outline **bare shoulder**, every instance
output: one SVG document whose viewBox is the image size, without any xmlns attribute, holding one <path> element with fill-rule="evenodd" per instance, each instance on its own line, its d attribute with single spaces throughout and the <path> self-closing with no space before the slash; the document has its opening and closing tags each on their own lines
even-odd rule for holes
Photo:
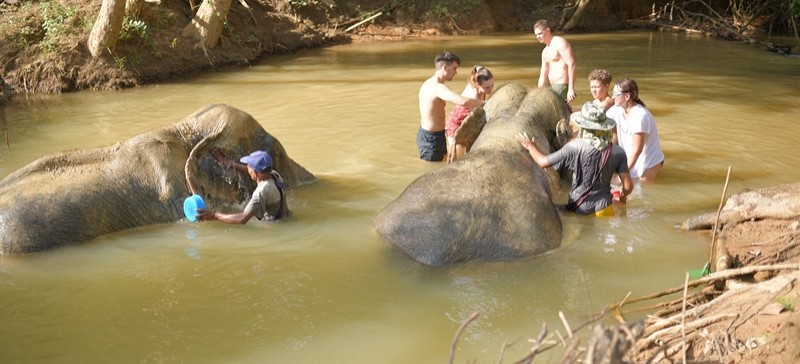
<svg viewBox="0 0 800 364">
<path fill-rule="evenodd" d="M 556 49 L 560 50 L 569 49 L 570 45 L 568 41 L 564 38 L 560 36 L 554 36 L 551 42 L 551 46 Z"/>
</svg>

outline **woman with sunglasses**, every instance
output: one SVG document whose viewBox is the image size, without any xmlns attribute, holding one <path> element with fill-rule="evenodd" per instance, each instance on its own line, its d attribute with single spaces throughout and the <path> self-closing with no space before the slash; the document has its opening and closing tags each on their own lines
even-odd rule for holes
<svg viewBox="0 0 800 364">
<path fill-rule="evenodd" d="M 445 128 L 445 134 L 447 143 L 448 163 L 449 163 L 463 156 L 467 151 L 467 146 L 455 143 L 455 135 L 456 131 L 462 124 L 464 120 L 474 109 L 463 106 L 456 105 L 451 111 L 446 119 Z M 485 101 L 490 93 L 492 93 L 494 85 L 494 80 L 492 72 L 487 68 L 480 65 L 475 65 L 472 70 L 470 77 L 466 86 L 461 95 L 465 97 Z"/>
<path fill-rule="evenodd" d="M 644 103 L 639 97 L 638 86 L 634 79 L 624 78 L 617 81 L 614 87 L 612 97 L 614 104 L 607 112 L 607 117 L 617 121 L 615 141 L 625 150 L 631 178 L 641 181 L 653 181 L 664 164 L 665 157 L 660 145 L 658 131 L 654 117 L 646 108 Z"/>
</svg>

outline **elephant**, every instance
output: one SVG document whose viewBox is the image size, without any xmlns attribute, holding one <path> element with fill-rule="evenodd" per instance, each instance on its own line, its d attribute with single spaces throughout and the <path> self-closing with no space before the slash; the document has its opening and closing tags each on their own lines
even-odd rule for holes
<svg viewBox="0 0 800 364">
<path fill-rule="evenodd" d="M 202 196 L 209 206 L 228 208 L 247 200 L 255 187 L 255 182 L 245 175 L 219 165 L 211 151 L 216 149 L 232 157 L 238 157 L 256 150 L 265 150 L 273 156 L 274 167 L 283 177 L 287 189 L 313 182 L 315 176 L 290 158 L 279 141 L 271 135 L 248 113 L 226 104 L 211 104 L 202 107 L 176 124 L 152 130 L 113 145 L 59 153 L 41 157 L 0 180 L 0 255 L 14 255 L 38 252 L 64 245 L 86 242 L 103 235 L 146 225 L 173 222 L 183 218 L 183 200 L 194 193 Z"/>
<path fill-rule="evenodd" d="M 414 181 L 393 201 L 379 211 L 374 220 L 375 231 L 383 238 L 419 262 L 431 266 L 441 266 L 470 261 L 499 261 L 540 254 L 561 246 L 562 228 L 559 213 L 553 201 L 554 194 L 563 191 L 563 182 L 559 173 L 552 168 L 541 169 L 515 139 L 521 131 L 535 137 L 535 144 L 544 153 L 552 152 L 566 144 L 570 137 L 568 128 L 569 110 L 565 101 L 548 89 L 540 88 L 530 90 L 521 84 L 511 83 L 499 88 L 484 105 L 487 121 L 471 149 L 464 157 L 421 176 Z"/>
<path fill-rule="evenodd" d="M 752 190 L 746 189 L 731 196 L 726 202 L 719 214 L 719 227 L 729 224 L 733 225 L 748 220 L 757 220 L 768 218 L 787 220 L 800 216 L 800 183 L 794 183 Z M 693 230 L 712 229 L 717 221 L 717 212 L 712 212 L 690 218 L 678 226 L 683 230 Z"/>
</svg>

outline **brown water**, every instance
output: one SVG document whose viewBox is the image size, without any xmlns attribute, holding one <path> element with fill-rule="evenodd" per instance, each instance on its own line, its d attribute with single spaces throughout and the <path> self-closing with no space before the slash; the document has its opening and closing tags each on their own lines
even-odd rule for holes
<svg viewBox="0 0 800 364">
<path fill-rule="evenodd" d="M 0 178 L 46 153 L 111 144 L 156 127 L 172 124 L 208 103 L 229 103 L 248 112 L 283 143 L 290 155 L 319 178 L 319 182 L 289 192 L 294 219 L 270 226 L 251 222 L 245 226 L 181 222 L 125 231 L 84 244 L 32 256 L 0 258 L 0 351 L 4 362 L 74 362 L 309 363 L 413 363 L 446 361 L 451 340 L 461 321 L 477 310 L 482 314 L 463 332 L 455 361 L 497 362 L 503 343 L 514 343 L 505 353 L 506 361 L 523 357 L 543 323 L 564 333 L 557 314 L 561 310 L 575 327 L 612 302 L 682 285 L 687 270 L 700 268 L 707 258 L 709 236 L 677 232 L 672 226 L 695 214 L 716 211 L 728 166 L 733 167 L 729 191 L 798 181 L 800 62 L 744 45 L 670 33 L 624 32 L 568 36 L 577 56 L 579 102 L 590 100 L 586 76 L 594 67 L 607 67 L 616 77 L 631 76 L 639 82 L 642 97 L 656 117 L 667 160 L 657 183 L 638 187 L 628 205 L 626 217 L 599 219 L 565 216 L 563 247 L 545 255 L 511 262 L 467 264 L 443 268 L 425 267 L 386 247 L 373 231 L 371 219 L 415 178 L 442 165 L 418 162 L 414 140 L 418 124 L 416 97 L 419 84 L 433 72 L 433 56 L 444 48 L 459 54 L 465 63 L 450 88 L 461 91 L 472 64 L 481 63 L 493 70 L 497 83 L 520 82 L 533 86 L 538 76 L 540 45 L 529 33 L 343 46 L 272 58 L 248 69 L 208 75 L 190 80 L 115 92 L 92 92 L 18 100 L 5 109 L 9 146 L 0 145 Z"/>
</svg>

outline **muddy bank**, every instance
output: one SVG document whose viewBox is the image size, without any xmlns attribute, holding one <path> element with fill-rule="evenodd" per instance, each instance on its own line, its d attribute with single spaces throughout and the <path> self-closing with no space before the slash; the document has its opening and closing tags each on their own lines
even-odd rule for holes
<svg viewBox="0 0 800 364">
<path fill-rule="evenodd" d="M 484 34 L 497 31 L 528 32 L 535 21 L 544 17 L 556 25 L 564 22 L 576 9 L 564 8 L 561 1 L 479 0 L 466 2 L 451 0 L 400 0 L 384 1 L 354 0 L 313 0 L 309 1 L 253 0 L 233 1 L 224 22 L 221 38 L 215 47 L 205 47 L 199 42 L 182 34 L 194 15 L 190 2 L 175 0 L 129 0 L 128 4 L 137 3 L 138 7 L 128 8 L 117 46 L 93 58 L 88 50 L 87 40 L 103 1 L 53 0 L 40 2 L 4 0 L 0 2 L 0 75 L 20 93 L 54 93 L 78 91 L 119 89 L 183 78 L 200 73 L 247 66 L 274 55 L 290 53 L 305 49 L 345 43 L 393 40 L 463 34 Z M 604 1 L 587 9 L 576 31 L 601 31 L 629 26 L 625 19 L 640 17 L 651 10 L 633 0 L 625 0 L 627 8 L 611 13 Z"/>
</svg>

